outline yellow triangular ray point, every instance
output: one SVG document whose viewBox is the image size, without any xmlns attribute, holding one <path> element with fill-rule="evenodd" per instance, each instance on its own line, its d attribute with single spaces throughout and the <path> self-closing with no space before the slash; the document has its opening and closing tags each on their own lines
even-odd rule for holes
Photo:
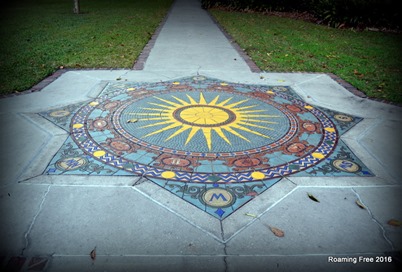
<svg viewBox="0 0 402 272">
<path fill-rule="evenodd" d="M 186 94 L 186 95 L 188 98 L 190 102 L 190 104 L 194 105 L 198 104 L 190 95 Z"/>
<path fill-rule="evenodd" d="M 236 110 L 240 111 L 244 111 L 243 110 L 256 107 L 258 105 L 251 105 L 249 106 L 245 106 L 236 108 Z"/>
<path fill-rule="evenodd" d="M 164 109 L 158 108 L 143 108 L 141 106 L 140 110 L 141 109 L 153 111 L 157 111 L 163 113 L 164 112 L 168 112 Z M 172 109 L 170 106 L 169 109 Z M 130 114 L 129 112 L 128 114 Z"/>
<path fill-rule="evenodd" d="M 189 103 L 181 99 L 176 97 L 177 96 L 172 96 L 173 98 L 182 103 L 182 105 L 191 105 Z"/>
<path fill-rule="evenodd" d="M 184 126 L 178 130 L 168 137 L 165 141 L 167 141 L 176 136 L 191 128 L 190 126 Z"/>
<path fill-rule="evenodd" d="M 185 145 L 187 145 L 193 137 L 200 129 L 199 127 L 192 127 L 192 128 L 189 134 L 185 143 Z"/>
<path fill-rule="evenodd" d="M 219 106 L 223 106 L 233 98 L 231 97 L 227 99 L 216 105 Z"/>
<path fill-rule="evenodd" d="M 278 124 L 278 122 L 267 121 L 265 120 L 249 119 L 247 118 L 242 118 L 241 120 L 243 123 L 243 120 L 248 122 L 261 123 L 274 124 Z M 244 123 L 246 123 L 245 121 Z"/>
<path fill-rule="evenodd" d="M 172 109 L 172 106 L 165 105 L 151 102 L 148 102 L 148 104 L 149 104 L 165 108 L 170 109 Z"/>
<path fill-rule="evenodd" d="M 230 145 L 231 145 L 231 143 L 224 133 L 220 127 L 218 127 L 214 129 L 217 134 Z"/>
<path fill-rule="evenodd" d="M 221 127 L 225 130 L 242 139 L 248 142 L 250 142 L 250 140 L 246 138 L 237 132 L 235 131 L 230 127 Z"/>
<path fill-rule="evenodd" d="M 257 114 L 244 114 L 245 117 L 252 117 L 267 118 L 278 118 L 282 116 L 279 116 L 273 115 Z"/>
<path fill-rule="evenodd" d="M 170 115 L 167 113 L 136 113 L 136 115 L 147 116 L 162 116 L 160 117 L 164 116 L 168 117 Z"/>
<path fill-rule="evenodd" d="M 174 123 L 169 126 L 165 127 L 161 129 L 148 134 L 143 137 L 148 137 L 162 132 L 176 127 L 181 126 L 181 124 L 175 123 Z"/>
<path fill-rule="evenodd" d="M 202 128 L 205 139 L 207 143 L 208 148 L 210 151 L 212 147 L 211 132 L 211 128 Z"/>
<path fill-rule="evenodd" d="M 156 126 L 161 125 L 174 123 L 174 121 L 168 120 L 170 121 L 165 121 L 151 124 L 142 126 L 139 128 L 144 128 Z"/>
<path fill-rule="evenodd" d="M 238 105 L 246 102 L 250 100 L 248 99 L 244 99 L 246 100 L 242 100 L 228 105 L 226 105 L 226 107 L 231 108 L 232 108 Z"/>
<path fill-rule="evenodd" d="M 200 92 L 200 100 L 199 104 L 201 104 L 206 105 L 207 103 L 204 97 L 202 92 Z"/>
<path fill-rule="evenodd" d="M 238 124 L 249 126 L 254 127 L 261 128 L 269 130 L 275 130 L 275 129 L 268 127 L 258 125 L 250 123 L 244 122 L 238 122 Z"/>
<path fill-rule="evenodd" d="M 215 105 L 216 103 L 219 99 L 219 95 L 218 95 L 208 104 L 211 105 Z"/>
<path fill-rule="evenodd" d="M 249 113 L 262 112 L 266 112 L 266 110 L 249 110 L 243 111 L 245 110 L 241 110 L 238 108 L 236 108 L 237 111 L 243 113 Z"/>
<path fill-rule="evenodd" d="M 262 137 L 270 139 L 271 137 L 265 135 L 255 131 L 251 130 L 246 127 L 238 125 L 239 126 L 232 126 L 234 127 L 241 130 L 257 135 Z"/>
<path fill-rule="evenodd" d="M 180 106 L 180 104 L 175 103 L 171 101 L 157 97 L 154 97 L 157 99 L 173 106 Z"/>
<path fill-rule="evenodd" d="M 161 120 L 168 120 L 171 118 L 165 117 L 154 117 L 150 118 L 140 118 L 139 121 L 146 121 Z"/>
</svg>

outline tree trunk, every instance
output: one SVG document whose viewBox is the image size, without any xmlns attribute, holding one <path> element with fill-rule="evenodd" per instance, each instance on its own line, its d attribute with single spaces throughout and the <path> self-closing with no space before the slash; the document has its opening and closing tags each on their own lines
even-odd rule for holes
<svg viewBox="0 0 402 272">
<path fill-rule="evenodd" d="M 74 6 L 73 11 L 75 14 L 79 14 L 80 13 L 80 9 L 79 0 L 74 0 Z"/>
</svg>

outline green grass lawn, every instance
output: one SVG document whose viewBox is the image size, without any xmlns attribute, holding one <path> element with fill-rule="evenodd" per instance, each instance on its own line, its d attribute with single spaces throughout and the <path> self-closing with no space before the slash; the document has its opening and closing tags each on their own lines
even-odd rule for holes
<svg viewBox="0 0 402 272">
<path fill-rule="evenodd" d="M 345 80 L 370 97 L 400 104 L 402 100 L 402 79 L 401 75 L 402 63 L 401 52 L 402 34 L 383 33 L 366 31 L 358 32 L 347 29 L 334 29 L 299 20 L 264 15 L 257 13 L 230 12 L 214 9 L 210 11 L 217 20 L 247 53 L 261 70 L 275 72 L 291 72 L 295 71 L 308 72 L 318 72 L 333 73 Z"/>
<path fill-rule="evenodd" d="M 134 62 L 171 6 L 172 0 L 121 0 L 117 1 L 109 0 L 80 0 L 82 14 L 76 15 L 72 13 L 73 5 L 73 0 L 19 0 L 13 1 L 6 7 L 2 6 L 0 13 L 0 93 L 4 94 L 27 89 L 55 71 L 62 66 L 66 68 L 131 68 Z"/>
</svg>

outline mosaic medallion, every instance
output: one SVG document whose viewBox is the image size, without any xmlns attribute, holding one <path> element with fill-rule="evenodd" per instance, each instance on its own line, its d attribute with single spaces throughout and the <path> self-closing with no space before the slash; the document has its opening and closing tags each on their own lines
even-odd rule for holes
<svg viewBox="0 0 402 272">
<path fill-rule="evenodd" d="M 241 206 L 264 191 L 284 177 L 292 175 L 319 176 L 329 175 L 336 176 L 371 176 L 372 174 L 341 140 L 340 136 L 362 119 L 361 118 L 317 107 L 304 102 L 289 86 L 261 86 L 229 83 L 198 76 L 177 81 L 141 84 L 137 83 L 109 83 L 98 97 L 92 101 L 46 112 L 40 114 L 69 131 L 70 136 L 46 170 L 46 174 L 132 175 L 145 177 L 215 217 L 223 220 Z"/>
</svg>

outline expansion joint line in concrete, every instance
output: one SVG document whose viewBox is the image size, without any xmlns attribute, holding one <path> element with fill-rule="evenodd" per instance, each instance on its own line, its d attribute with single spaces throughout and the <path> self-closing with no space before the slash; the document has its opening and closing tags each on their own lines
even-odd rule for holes
<svg viewBox="0 0 402 272">
<path fill-rule="evenodd" d="M 261 73 L 262 71 L 240 46 L 230 34 L 226 31 L 224 27 L 220 25 L 218 21 L 215 18 L 210 12 L 206 11 L 207 14 L 213 22 L 218 28 L 229 42 L 230 43 L 232 47 L 245 62 L 249 68 L 252 73 Z"/>
<path fill-rule="evenodd" d="M 22 175 L 27 172 L 27 170 L 41 153 L 52 139 L 53 135 L 47 131 L 41 128 L 38 128 L 47 135 L 44 141 L 41 145 L 36 151 L 29 161 L 25 166 L 17 177 L 16 180 L 19 181 Z M 17 114 L 20 116 L 28 122 L 30 123 L 34 122 L 30 118 L 25 115 L 27 114 L 19 113 Z"/>
<path fill-rule="evenodd" d="M 37 218 L 41 212 L 43 208 L 44 203 L 48 194 L 50 190 L 51 185 L 48 185 L 48 186 L 43 196 L 37 212 L 33 218 L 31 223 L 27 231 L 24 235 L 25 243 L 25 245 L 21 252 L 22 257 L 23 255 L 25 250 L 28 248 L 29 244 L 29 236 L 32 230 Z"/>
<path fill-rule="evenodd" d="M 180 214 L 173 210 L 168 207 L 160 202 L 154 199 L 148 195 L 137 188 L 133 186 L 131 188 L 139 193 L 151 201 L 160 206 L 179 217 L 180 218 L 191 225 L 205 233 L 210 236 L 214 239 L 221 243 L 226 243 L 222 239 L 205 230 L 192 222 Z"/>
<path fill-rule="evenodd" d="M 395 249 L 393 244 L 389 238 L 387 237 L 385 228 L 382 225 L 374 216 L 370 209 L 362 200 L 360 196 L 356 191 L 354 188 L 351 189 L 358 199 L 363 205 L 366 209 L 370 216 L 373 222 L 374 221 L 382 231 L 383 238 L 384 238 L 386 242 L 390 245 L 391 249 L 393 250 Z"/>
<path fill-rule="evenodd" d="M 132 69 L 133 70 L 143 70 L 146 62 L 149 56 L 150 52 L 153 48 L 158 37 L 168 18 L 171 14 L 174 7 L 176 3 L 175 2 L 177 1 L 174 1 L 166 14 L 153 34 L 150 39 L 144 47 L 137 58 L 134 62 Z"/>
<path fill-rule="evenodd" d="M 222 221 L 220 221 L 221 235 L 224 247 L 223 249 L 224 253 L 223 259 L 224 265 L 225 267 L 224 272 L 228 272 L 227 254 L 227 243 L 224 238 L 224 230 L 223 226 Z"/>
<path fill-rule="evenodd" d="M 231 236 L 226 240 L 225 239 L 224 243 L 228 243 L 229 241 L 240 233 L 258 220 L 270 210 L 276 206 L 278 204 L 284 199 L 286 198 L 295 191 L 298 187 L 297 185 L 295 188 L 294 188 L 289 192 L 285 195 L 283 196 L 269 207 L 267 209 L 244 226 L 238 230 Z"/>
</svg>

